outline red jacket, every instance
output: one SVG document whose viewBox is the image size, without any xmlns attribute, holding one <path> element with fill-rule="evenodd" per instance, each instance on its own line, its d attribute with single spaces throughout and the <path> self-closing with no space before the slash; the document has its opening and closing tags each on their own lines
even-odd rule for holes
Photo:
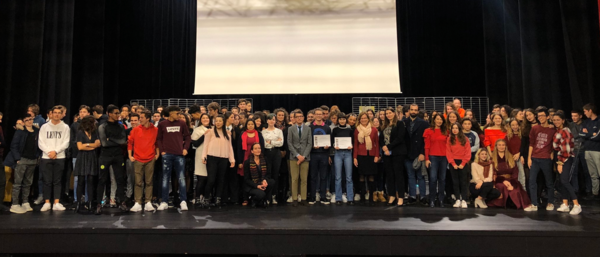
<svg viewBox="0 0 600 257">
<path fill-rule="evenodd" d="M 372 127 L 371 131 L 370 136 L 372 143 L 372 148 L 369 152 L 368 156 L 380 157 L 379 140 L 378 132 L 376 128 Z M 361 144 L 358 142 L 358 136 L 359 132 L 358 129 L 355 129 L 354 134 L 353 143 L 354 149 L 353 154 L 353 158 L 357 158 L 358 155 L 365 156 L 367 156 L 366 144 L 365 143 Z"/>
<path fill-rule="evenodd" d="M 455 160 L 461 160 L 461 165 L 465 166 L 471 158 L 471 149 L 469 141 L 467 137 L 465 145 L 461 145 L 457 138 L 454 145 L 451 144 L 450 137 L 448 137 L 446 145 L 446 156 L 449 163 L 451 166 L 457 165 Z"/>
<path fill-rule="evenodd" d="M 487 128 L 484 132 L 485 135 L 484 146 L 489 146 L 491 151 L 493 151 L 495 146 L 496 141 L 500 139 L 504 139 L 505 138 L 507 133 L 502 131 L 501 129 L 493 129 Z"/>
<path fill-rule="evenodd" d="M 446 156 L 446 148 L 447 136 L 442 134 L 440 129 L 435 129 L 435 131 L 430 128 L 425 130 L 423 135 L 425 144 L 425 159 L 428 160 L 430 155 L 435 156 Z"/>
<path fill-rule="evenodd" d="M 134 128 L 130 133 L 128 140 L 128 150 L 133 150 L 135 160 L 145 163 L 149 162 L 155 158 L 156 152 L 156 141 L 158 130 L 151 122 L 148 128 L 141 125 Z"/>
</svg>

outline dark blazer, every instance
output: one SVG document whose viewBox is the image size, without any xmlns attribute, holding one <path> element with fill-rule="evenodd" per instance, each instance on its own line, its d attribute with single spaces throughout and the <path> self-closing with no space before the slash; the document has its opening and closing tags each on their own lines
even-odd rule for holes
<svg viewBox="0 0 600 257">
<path fill-rule="evenodd" d="M 244 161 L 245 151 L 243 150 L 242 143 L 242 136 L 245 131 L 239 134 L 236 140 L 236 144 L 237 144 L 235 148 L 237 153 L 235 158 L 236 160 L 236 165 L 242 164 Z M 262 135 L 262 133 L 257 130 L 256 131 L 256 135 L 259 139 L 259 144 L 261 145 L 261 149 L 265 150 L 264 145 L 264 138 Z"/>
<path fill-rule="evenodd" d="M 404 121 L 405 128 L 407 132 L 405 137 L 405 141 L 407 144 L 408 156 L 409 160 L 413 160 L 421 154 L 425 153 L 424 147 L 425 145 L 423 135 L 425 129 L 429 128 L 429 123 L 421 118 L 417 117 L 414 122 L 415 122 L 412 132 L 408 133 L 411 120 L 410 118 L 406 118 L 402 121 Z"/>
<path fill-rule="evenodd" d="M 249 164 L 250 166 L 250 158 L 255 158 L 251 155 L 248 160 L 244 161 L 244 191 L 248 192 L 252 189 L 256 189 L 259 184 L 254 183 L 252 179 Z M 271 179 L 271 174 L 270 165 L 267 165 L 267 172 L 265 177 L 262 177 L 262 172 L 259 172 L 259 181 Z"/>
<path fill-rule="evenodd" d="M 16 164 L 20 159 L 25 147 L 27 137 L 29 132 L 25 129 L 16 131 L 12 142 L 11 141 L 10 151 L 6 157 L 3 165 L 15 168 Z M 33 128 L 36 141 L 36 143 L 39 138 L 39 129 L 34 126 Z M 36 144 L 37 157 L 41 156 L 41 150 L 37 146 L 37 142 Z"/>
<path fill-rule="evenodd" d="M 385 137 L 382 130 L 380 137 L 380 145 L 383 149 L 383 146 L 387 146 L 388 150 L 392 151 L 392 156 L 407 155 L 407 148 L 405 139 L 406 129 L 403 121 L 398 121 L 396 125 L 392 129 L 390 136 L 390 141 L 388 145 L 385 145 Z M 385 153 L 382 151 L 383 155 Z"/>
</svg>

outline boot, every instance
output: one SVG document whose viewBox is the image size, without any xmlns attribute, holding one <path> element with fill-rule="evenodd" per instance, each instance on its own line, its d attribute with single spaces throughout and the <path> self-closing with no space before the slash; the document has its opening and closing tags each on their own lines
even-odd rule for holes
<svg viewBox="0 0 600 257">
<path fill-rule="evenodd" d="M 378 197 L 379 195 L 379 202 L 386 203 L 387 201 L 387 200 L 384 195 L 382 190 L 381 192 L 380 190 Z"/>
</svg>

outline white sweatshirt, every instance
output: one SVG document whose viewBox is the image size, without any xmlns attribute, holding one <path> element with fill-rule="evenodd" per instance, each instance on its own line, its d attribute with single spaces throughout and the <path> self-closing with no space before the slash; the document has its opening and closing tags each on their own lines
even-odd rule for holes
<svg viewBox="0 0 600 257">
<path fill-rule="evenodd" d="M 61 121 L 59 124 L 55 125 L 51 122 L 47 122 L 40 128 L 38 144 L 43 153 L 42 159 L 50 159 L 48 155 L 51 151 L 56 151 L 57 155 L 56 159 L 63 159 L 66 157 L 65 152 L 69 146 L 70 138 L 70 129 L 68 125 Z"/>
</svg>

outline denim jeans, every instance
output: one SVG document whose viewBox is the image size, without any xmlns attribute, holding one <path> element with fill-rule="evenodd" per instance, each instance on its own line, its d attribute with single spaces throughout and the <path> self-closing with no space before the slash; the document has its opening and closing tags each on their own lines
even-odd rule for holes
<svg viewBox="0 0 600 257">
<path fill-rule="evenodd" d="M 185 175 L 185 160 L 184 156 L 180 155 L 174 155 L 169 153 L 162 155 L 163 160 L 162 181 L 162 202 L 168 202 L 169 186 L 171 182 L 171 174 L 173 170 L 176 175 L 179 182 L 179 193 L 181 201 L 186 201 L 187 199 Z"/>
<path fill-rule="evenodd" d="M 422 198 L 426 196 L 426 185 L 424 177 L 420 169 L 414 170 L 413 165 L 414 159 L 406 159 L 405 162 L 405 166 L 408 176 L 409 192 L 409 196 L 413 198 L 416 198 L 416 192 L 417 182 L 419 186 L 419 190 L 420 198 Z"/>
<path fill-rule="evenodd" d="M 352 161 L 353 163 L 352 154 L 352 150 L 337 150 L 334 157 L 335 175 L 335 195 L 336 201 L 342 201 L 342 167 L 345 173 L 346 182 L 347 198 L 349 202 L 354 200 L 353 186 L 352 175 Z"/>
<path fill-rule="evenodd" d="M 532 164 L 530 170 L 530 179 L 529 181 L 531 201 L 533 205 L 538 206 L 538 202 L 537 179 L 539 173 L 541 170 L 544 176 L 547 189 L 548 203 L 554 204 L 554 183 L 552 175 L 552 159 L 546 159 L 532 158 Z"/>
<path fill-rule="evenodd" d="M 310 166 L 311 188 L 311 200 L 315 202 L 316 196 L 317 187 L 319 187 L 320 197 L 321 195 L 321 201 L 326 201 L 325 196 L 327 184 L 328 162 L 329 157 L 328 153 L 311 153 L 310 160 Z"/>
<path fill-rule="evenodd" d="M 444 201 L 445 197 L 445 189 L 447 169 L 448 161 L 446 156 L 428 156 L 431 163 L 430 168 L 429 180 L 430 200 L 431 201 L 435 200 L 435 195 L 439 196 L 438 197 L 439 201 Z"/>
</svg>

